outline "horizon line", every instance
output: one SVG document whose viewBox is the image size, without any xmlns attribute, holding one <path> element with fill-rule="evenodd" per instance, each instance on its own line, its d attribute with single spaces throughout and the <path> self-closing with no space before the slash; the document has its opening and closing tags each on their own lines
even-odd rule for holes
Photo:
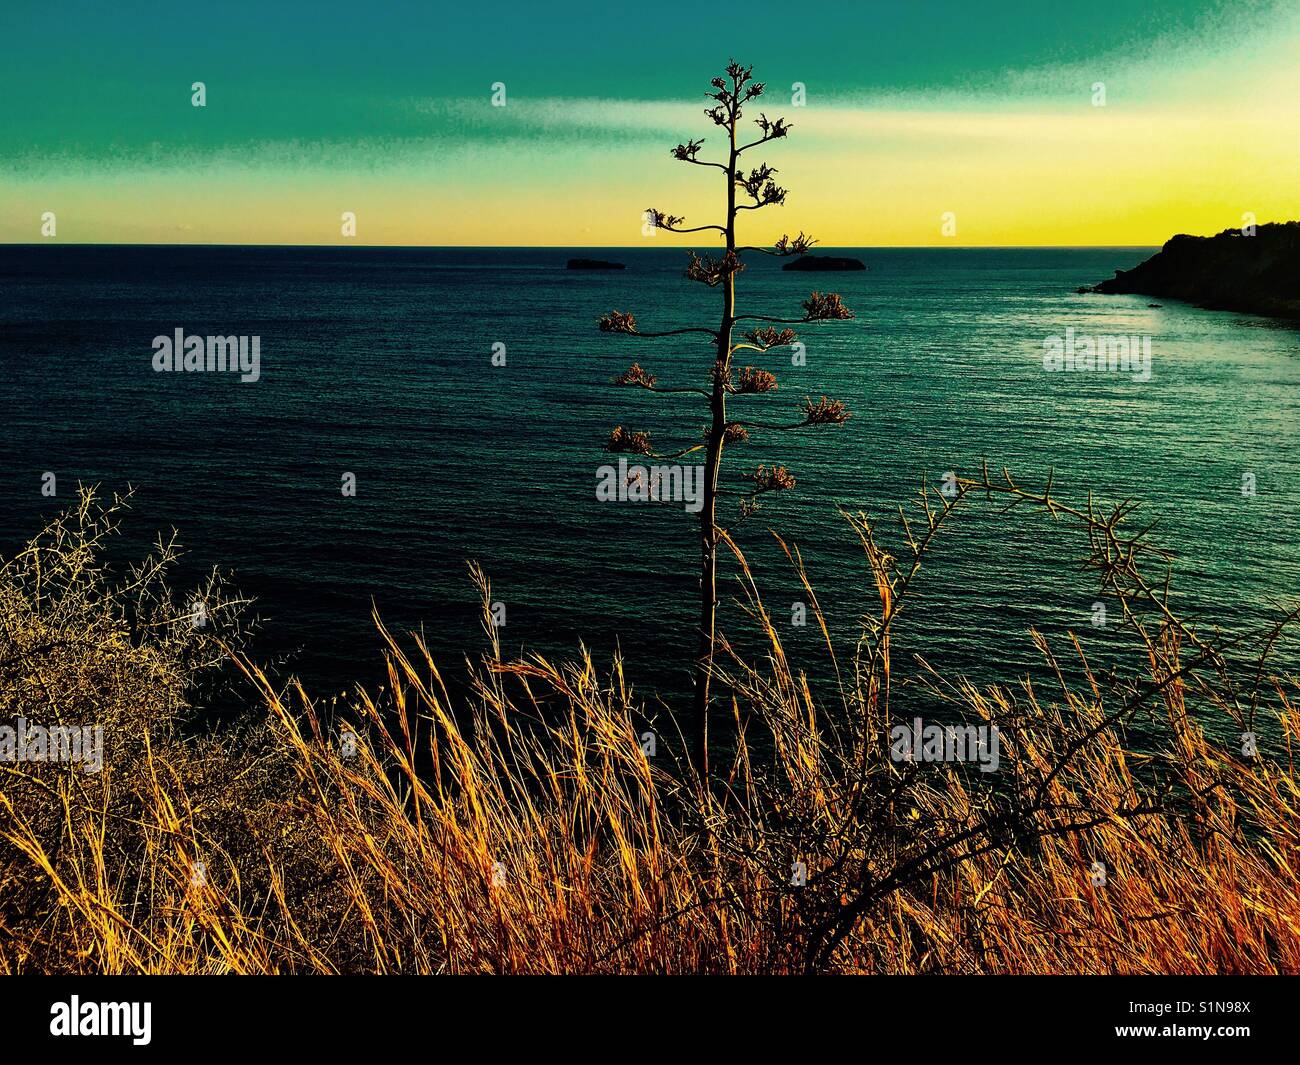
<svg viewBox="0 0 1300 1065">
<path fill-rule="evenodd" d="M 340 243 L 186 242 L 78 242 L 47 239 L 43 241 L 0 241 L 0 247 L 24 248 L 51 247 L 87 248 L 92 247 L 175 248 L 264 248 L 380 250 L 607 250 L 630 251 L 661 250 L 684 250 L 703 245 L 677 244 L 648 247 L 644 245 L 584 244 L 537 244 L 515 245 L 489 244 L 420 244 L 416 245 Z M 1163 247 L 1163 244 L 948 244 L 915 245 L 895 244 L 869 245 L 836 244 L 816 245 L 820 250 L 1021 250 L 1044 249 L 1073 250 L 1098 249 L 1142 249 Z"/>
</svg>

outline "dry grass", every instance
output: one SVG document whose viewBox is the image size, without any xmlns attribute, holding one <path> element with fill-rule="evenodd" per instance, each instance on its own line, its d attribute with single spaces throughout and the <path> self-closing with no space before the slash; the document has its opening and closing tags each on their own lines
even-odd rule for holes
<svg viewBox="0 0 1300 1065">
<path fill-rule="evenodd" d="M 888 551 L 864 517 L 848 515 L 881 594 L 860 643 L 834 665 L 839 681 L 814 687 L 793 666 L 737 551 L 747 610 L 765 651 L 749 662 L 729 650 L 718 680 L 733 758 L 707 789 L 672 757 L 680 737 L 662 728 L 652 756 L 643 751 L 644 716 L 617 663 L 603 675 L 590 662 L 503 661 L 486 611 L 489 651 L 473 665 L 471 694 L 454 702 L 430 653 L 380 628 L 389 683 L 324 712 L 300 687 L 281 688 L 254 665 L 239 643 L 239 608 L 214 580 L 203 590 L 213 624 L 198 630 L 164 585 L 171 546 L 114 585 L 98 561 L 117 512 L 87 498 L 0 571 L 0 718 L 104 725 L 104 770 L 0 762 L 0 971 L 83 972 L 1300 972 L 1300 794 L 1289 755 L 1243 757 L 1206 737 L 1207 720 L 1274 737 L 1273 751 L 1288 751 L 1300 725 L 1292 681 L 1268 665 L 1276 633 L 1213 642 L 1178 620 L 1142 568 L 1160 557 L 1124 531 L 1129 510 L 1074 509 L 986 473 L 946 496 L 926 495 Z M 1001 770 L 891 761 L 887 724 L 909 717 L 912 691 L 891 678 L 891 629 L 931 545 L 954 510 L 988 499 L 1041 509 L 1081 528 L 1095 569 L 1143 664 L 1129 673 L 1091 670 L 1074 645 L 1072 682 L 1040 639 L 1053 689 L 1025 684 L 984 690 L 934 677 L 930 692 L 961 719 L 1000 726 Z M 246 721 L 212 732 L 191 727 L 191 705 L 232 661 L 257 694 Z M 1161 722 L 1157 747 L 1138 751 L 1129 738 L 1137 717 Z M 809 584 L 810 617 L 836 652 Z M 1092 882 L 1097 861 L 1108 869 L 1104 887 Z M 808 881 L 791 885 L 799 861 Z"/>
</svg>

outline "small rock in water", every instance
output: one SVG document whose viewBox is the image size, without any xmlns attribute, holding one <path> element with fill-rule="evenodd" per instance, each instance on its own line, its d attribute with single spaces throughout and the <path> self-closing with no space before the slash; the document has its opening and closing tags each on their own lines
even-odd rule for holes
<svg viewBox="0 0 1300 1065">
<path fill-rule="evenodd" d="M 857 258 L 807 255 L 797 259 L 783 266 L 785 271 L 861 271 L 866 269 L 865 264 Z"/>
<path fill-rule="evenodd" d="M 577 258 L 568 260 L 566 269 L 573 270 L 620 270 L 625 269 L 625 265 L 621 263 L 592 259 Z"/>
</svg>

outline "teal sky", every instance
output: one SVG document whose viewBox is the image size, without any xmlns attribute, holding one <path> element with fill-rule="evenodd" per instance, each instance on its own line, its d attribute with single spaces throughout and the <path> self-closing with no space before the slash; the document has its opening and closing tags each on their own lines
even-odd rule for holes
<svg viewBox="0 0 1300 1065">
<path fill-rule="evenodd" d="M 128 222 L 137 206 L 108 183 L 131 171 L 201 173 L 223 203 L 241 203 L 267 224 L 289 172 L 327 202 L 330 175 L 341 175 L 340 204 L 380 194 L 365 178 L 409 167 L 411 151 L 435 174 L 445 195 L 469 197 L 471 186 L 525 198 L 536 180 L 571 189 L 610 145 L 662 152 L 664 139 L 709 134 L 707 124 L 629 123 L 627 113 L 602 116 L 599 101 L 697 105 L 710 77 L 731 55 L 755 67 L 757 76 L 777 87 L 802 82 L 817 105 L 905 111 L 939 102 L 950 113 L 1078 104 L 1094 78 L 1105 78 L 1114 103 L 1176 104 L 1180 73 L 1229 55 L 1224 71 L 1287 60 L 1273 52 L 1279 34 L 1295 36 L 1295 8 L 1272 3 L 1139 0 L 1071 5 L 1037 0 L 835 4 L 758 2 L 741 5 L 577 3 L 554 5 L 497 0 L 468 4 L 221 3 L 217 4 L 57 3 L 5 0 L 0 17 L 0 189 L 22 220 L 0 216 L 0 240 L 21 239 L 42 192 L 57 187 L 75 197 L 75 216 L 95 223 L 77 232 L 102 239 L 150 239 L 148 225 Z M 500 118 L 481 106 L 498 80 L 523 107 Z M 514 163 L 495 154 L 512 141 L 546 149 Z M 585 118 L 555 123 L 556 102 L 583 101 Z M 240 188 L 250 166 L 266 168 L 253 203 Z M 409 173 L 392 177 L 389 203 L 414 188 Z M 208 107 L 189 107 L 189 85 L 206 82 Z M 210 222 L 197 217 L 174 225 L 211 239 Z M 582 158 L 582 174 L 555 158 L 572 146 Z M 492 166 L 475 166 L 478 149 L 492 153 Z M 940 141 L 917 151 L 941 155 Z"/>
<path fill-rule="evenodd" d="M 429 129 L 414 116 L 381 105 L 412 97 L 474 98 L 502 79 L 517 96 L 680 99 L 730 54 L 755 65 L 771 82 L 802 81 L 835 96 L 916 90 L 1000 90 L 1008 73 L 1200 38 L 1207 31 L 1243 36 L 1267 22 L 1272 4 L 1216 4 L 1205 0 L 1103 0 L 1081 4 L 1012 0 L 987 5 L 965 0 L 914 3 L 806 4 L 769 0 L 729 6 L 725 14 L 703 3 L 567 3 L 563 5 L 497 0 L 469 4 L 296 2 L 276 3 L 58 3 L 6 0 L 0 26 L 0 98 L 6 102 L 0 149 L 8 157 L 27 152 L 111 153 L 166 137 L 206 144 L 275 137 L 424 136 Z M 201 129 L 171 105 L 176 85 L 204 79 L 229 106 L 210 110 Z"/>
</svg>

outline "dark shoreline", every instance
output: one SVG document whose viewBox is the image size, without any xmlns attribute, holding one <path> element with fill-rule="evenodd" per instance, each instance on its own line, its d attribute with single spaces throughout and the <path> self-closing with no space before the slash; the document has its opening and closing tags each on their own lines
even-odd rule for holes
<svg viewBox="0 0 1300 1065">
<path fill-rule="evenodd" d="M 1212 309 L 1300 319 L 1300 221 L 1260 225 L 1251 233 L 1233 228 L 1208 238 L 1180 234 L 1171 238 L 1158 253 L 1129 271 L 1116 271 L 1115 277 L 1083 290 L 1103 294 L 1132 294 L 1180 300 Z"/>
</svg>

